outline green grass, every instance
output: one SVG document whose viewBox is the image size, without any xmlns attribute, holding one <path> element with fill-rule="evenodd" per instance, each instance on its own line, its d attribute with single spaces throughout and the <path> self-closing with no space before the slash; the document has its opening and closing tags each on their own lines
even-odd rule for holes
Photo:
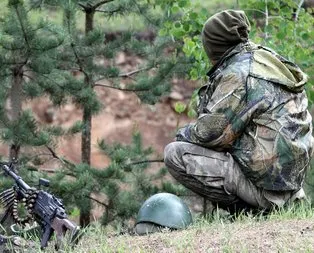
<svg viewBox="0 0 314 253">
<path fill-rule="evenodd" d="M 115 230 L 109 227 L 103 227 L 97 222 L 83 230 L 83 237 L 76 248 L 65 247 L 63 252 L 78 253 L 127 252 L 222 252 L 251 252 L 257 249 L 266 249 L 262 252 L 313 252 L 314 238 L 314 211 L 309 204 L 301 204 L 276 210 L 267 216 L 259 215 L 246 215 L 242 214 L 238 216 L 233 220 L 223 212 L 216 212 L 215 215 L 206 218 L 200 217 L 195 217 L 195 223 L 186 230 L 169 232 L 169 230 L 145 236 L 117 235 Z M 37 245 L 33 252 L 44 252 L 39 250 L 39 239 L 35 238 Z M 49 243 L 51 244 L 45 252 L 55 252 L 53 248 L 53 243 Z"/>
</svg>

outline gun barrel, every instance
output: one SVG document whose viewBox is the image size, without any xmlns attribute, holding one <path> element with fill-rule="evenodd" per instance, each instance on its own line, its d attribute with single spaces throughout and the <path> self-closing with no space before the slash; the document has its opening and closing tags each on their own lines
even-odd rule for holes
<svg viewBox="0 0 314 253">
<path fill-rule="evenodd" d="M 2 167 L 5 172 L 11 177 L 14 179 L 18 186 L 20 186 L 23 190 L 27 191 L 28 190 L 32 188 L 24 182 L 21 177 L 16 174 L 12 171 L 8 165 L 4 164 L 2 164 Z"/>
</svg>

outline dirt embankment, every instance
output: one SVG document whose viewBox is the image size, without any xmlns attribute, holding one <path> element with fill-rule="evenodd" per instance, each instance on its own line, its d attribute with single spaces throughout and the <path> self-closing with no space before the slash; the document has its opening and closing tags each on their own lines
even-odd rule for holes
<svg viewBox="0 0 314 253">
<path fill-rule="evenodd" d="M 162 252 L 166 253 L 175 252 L 239 252 L 259 252 L 263 253 L 284 252 L 314 252 L 314 222 L 312 219 L 302 220 L 289 220 L 265 221 L 261 222 L 249 221 L 230 223 L 221 223 L 209 224 L 195 228 L 191 228 L 184 231 L 166 232 L 153 234 L 145 236 L 120 236 L 107 239 L 108 252 Z"/>
</svg>

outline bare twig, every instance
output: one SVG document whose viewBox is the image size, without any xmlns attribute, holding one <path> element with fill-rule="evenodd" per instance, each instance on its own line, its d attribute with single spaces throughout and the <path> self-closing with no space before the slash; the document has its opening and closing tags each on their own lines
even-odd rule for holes
<svg viewBox="0 0 314 253">
<path fill-rule="evenodd" d="M 268 34 L 266 30 L 269 24 L 269 19 L 268 21 L 269 16 L 268 9 L 268 0 L 265 0 L 265 41 L 268 37 Z"/>
<path fill-rule="evenodd" d="M 268 16 L 269 21 L 271 19 L 277 19 L 286 20 L 281 16 Z"/>
<path fill-rule="evenodd" d="M 299 13 L 304 3 L 304 0 L 300 0 L 300 2 L 299 2 L 297 10 L 296 9 L 294 20 L 297 21 L 298 19 Z"/>
<path fill-rule="evenodd" d="M 266 15 L 266 13 L 265 12 L 258 9 L 242 9 L 246 12 L 249 11 L 258 12 L 264 15 Z"/>
<path fill-rule="evenodd" d="M 53 157 L 61 161 L 64 163 L 63 160 L 61 160 L 61 159 L 52 148 L 47 145 L 46 146 L 46 147 L 49 151 Z"/>
<path fill-rule="evenodd" d="M 155 162 L 159 163 L 163 163 L 164 161 L 164 159 L 156 159 L 154 160 L 146 160 L 133 162 L 126 164 L 129 165 L 136 165 L 146 163 L 155 163 Z"/>
<path fill-rule="evenodd" d="M 126 89 L 112 86 L 103 84 L 96 83 L 92 86 L 96 87 L 97 86 L 104 87 L 112 89 L 114 89 L 127 92 L 137 92 L 146 91 L 150 90 L 148 88 L 146 89 Z"/>
<path fill-rule="evenodd" d="M 71 165 L 69 166 L 75 167 L 75 164 L 66 159 L 60 157 L 52 148 L 47 145 L 46 146 L 46 147 L 54 158 L 58 159 L 60 161 L 64 164 Z"/>
<path fill-rule="evenodd" d="M 106 204 L 88 195 L 84 195 L 84 197 L 86 197 L 98 203 L 99 204 L 104 206 L 108 209 L 109 206 Z"/>
<path fill-rule="evenodd" d="M 131 77 L 131 76 L 140 72 L 142 72 L 146 70 L 148 70 L 151 68 L 149 67 L 145 67 L 147 68 L 143 68 L 132 71 L 125 73 L 119 75 L 118 77 L 127 78 Z"/>
<path fill-rule="evenodd" d="M 123 73 L 115 77 L 110 77 L 113 78 L 130 78 L 134 75 L 138 73 L 143 72 L 143 71 L 151 69 L 151 67 L 145 67 L 147 68 L 143 68 L 135 70 L 125 73 Z M 108 78 L 101 78 L 96 81 L 99 81 L 104 80 Z M 103 85 L 98 85 L 101 86 Z"/>
<path fill-rule="evenodd" d="M 40 169 L 33 169 L 30 171 L 35 171 L 39 172 L 37 171 L 49 173 L 51 174 L 54 174 L 58 172 L 58 170 L 51 169 L 45 168 L 41 168 L 43 169 L 38 170 Z M 71 173 L 65 173 L 66 176 L 75 177 L 75 175 Z"/>
<path fill-rule="evenodd" d="M 33 78 L 33 77 L 28 75 L 23 72 L 23 77 L 25 77 L 31 80 L 35 80 L 35 78 Z"/>
</svg>

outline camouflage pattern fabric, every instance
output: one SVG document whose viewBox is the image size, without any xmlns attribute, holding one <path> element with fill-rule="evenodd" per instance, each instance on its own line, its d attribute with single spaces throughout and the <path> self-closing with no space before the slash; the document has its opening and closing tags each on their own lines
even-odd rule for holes
<svg viewBox="0 0 314 253">
<path fill-rule="evenodd" d="M 313 146 L 312 127 L 312 120 L 307 108 L 308 104 L 304 86 L 307 80 L 306 76 L 297 66 L 278 55 L 270 49 L 259 46 L 251 42 L 240 44 L 228 51 L 209 73 L 209 83 L 198 90 L 198 110 L 199 116 L 196 122 L 188 125 L 178 131 L 177 140 L 191 143 L 218 151 L 228 152 L 239 165 L 243 173 L 253 184 L 262 189 L 273 191 L 298 191 L 302 186 L 312 153 Z M 207 165 L 199 164 L 200 168 Z"/>
<path fill-rule="evenodd" d="M 212 202 L 226 207 L 235 204 L 239 201 L 242 200 L 253 207 L 260 207 L 264 209 L 271 209 L 272 203 L 265 198 L 262 190 L 253 185 L 243 174 L 241 170 L 230 154 L 222 152 L 217 152 L 213 150 L 185 142 L 174 142 L 167 145 L 165 149 L 165 161 L 170 173 L 174 178 L 185 186 L 201 196 L 205 197 Z M 280 198 L 285 198 L 284 202 L 289 197 L 283 196 Z"/>
</svg>

